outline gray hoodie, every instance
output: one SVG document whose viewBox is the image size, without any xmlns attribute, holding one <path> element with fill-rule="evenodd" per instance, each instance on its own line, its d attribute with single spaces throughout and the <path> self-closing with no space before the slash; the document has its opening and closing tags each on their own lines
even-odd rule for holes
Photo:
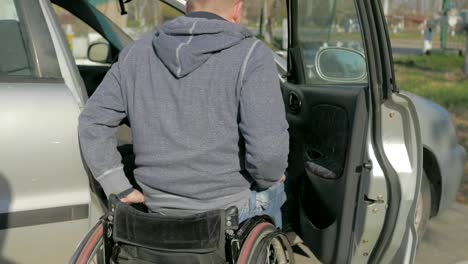
<svg viewBox="0 0 468 264">
<path fill-rule="evenodd" d="M 94 94 L 88 101 L 79 121 L 79 136 L 84 158 L 91 171 L 107 194 L 118 194 L 132 188 L 124 173 L 115 135 L 118 126 L 126 116 L 130 121 L 136 160 L 135 179 L 144 192 L 147 206 L 153 211 L 176 210 L 183 212 L 196 212 L 238 205 L 249 197 L 252 185 L 262 190 L 272 186 L 282 175 L 286 169 L 289 146 L 288 126 L 276 69 L 271 50 L 253 36 L 246 28 L 223 20 L 184 16 L 166 23 L 157 30 L 156 34 L 140 40 L 125 48 Z"/>
</svg>

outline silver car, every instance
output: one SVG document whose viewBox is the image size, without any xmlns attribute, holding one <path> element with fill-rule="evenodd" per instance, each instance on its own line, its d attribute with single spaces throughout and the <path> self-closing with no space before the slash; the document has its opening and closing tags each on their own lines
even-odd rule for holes
<svg viewBox="0 0 468 264">
<path fill-rule="evenodd" d="M 428 219 L 448 208 L 454 200 L 462 175 L 466 157 L 464 149 L 458 144 L 450 115 L 445 109 L 423 98 L 401 92 L 396 85 L 388 36 L 379 1 L 292 0 L 278 0 L 259 30 L 262 39 L 275 50 L 282 49 L 275 53 L 290 128 L 291 144 L 288 173 L 290 188 L 288 214 L 292 227 L 319 260 L 325 263 L 413 263 L 417 245 Z M 66 263 L 81 240 L 106 209 L 106 200 L 100 187 L 89 173 L 81 157 L 77 133 L 77 119 L 87 99 L 97 87 L 121 49 L 133 42 L 132 38 L 148 32 L 124 27 L 121 15 L 106 16 L 101 11 L 118 6 L 112 1 L 73 0 L 2 0 L 0 12 L 0 181 L 0 263 Z M 139 5 L 147 4 L 165 19 L 183 13 L 185 0 L 134 0 L 126 6 L 129 13 Z M 128 176 L 132 177 L 131 129 L 123 125 L 119 138 L 123 145 L 119 147 Z M 344 16 L 359 22 L 359 26 L 351 33 L 341 29 L 339 21 Z M 86 41 L 71 40 L 80 29 L 90 33 Z M 70 30 L 69 21 L 82 21 L 77 31 Z M 79 56 L 78 47 L 84 43 L 88 57 Z"/>
</svg>

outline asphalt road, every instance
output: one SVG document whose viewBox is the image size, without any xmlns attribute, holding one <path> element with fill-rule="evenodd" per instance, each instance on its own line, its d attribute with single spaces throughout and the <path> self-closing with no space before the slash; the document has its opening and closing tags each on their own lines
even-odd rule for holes
<svg viewBox="0 0 468 264">
<path fill-rule="evenodd" d="M 417 253 L 416 260 L 416 264 L 468 264 L 468 206 L 456 203 L 448 210 L 442 214 L 430 220 L 425 234 L 423 240 L 420 244 Z M 315 264 L 320 263 L 317 259 L 305 257 L 307 254 L 302 253 L 295 253 L 295 259 L 297 264 Z"/>
<path fill-rule="evenodd" d="M 392 47 L 392 53 L 394 56 L 409 55 L 421 55 L 422 53 L 422 49 L 418 48 L 404 47 Z"/>
<path fill-rule="evenodd" d="M 416 259 L 416 263 L 427 264 L 437 264 L 441 263 L 448 264 L 468 264 L 468 206 L 456 203 L 447 211 L 429 221 L 427 230 L 425 234 L 422 242 L 419 247 Z"/>
<path fill-rule="evenodd" d="M 393 55 L 397 56 L 402 55 L 421 55 L 422 53 L 423 43 L 421 39 L 421 41 L 415 40 L 406 40 L 392 39 L 391 42 Z"/>
</svg>

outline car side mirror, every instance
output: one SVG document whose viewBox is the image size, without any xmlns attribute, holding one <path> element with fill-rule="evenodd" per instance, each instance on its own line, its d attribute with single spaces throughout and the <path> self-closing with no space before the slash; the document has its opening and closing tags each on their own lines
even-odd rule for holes
<svg viewBox="0 0 468 264">
<path fill-rule="evenodd" d="M 108 43 L 102 42 L 97 42 L 92 44 L 88 47 L 88 49 L 87 56 L 90 61 L 98 63 L 108 63 L 110 55 L 110 48 Z"/>
<path fill-rule="evenodd" d="M 318 51 L 316 57 L 316 69 L 319 76 L 321 79 L 331 82 L 360 82 L 365 81 L 367 74 L 367 69 L 365 57 L 363 54 L 358 51 L 352 49 L 337 47 L 326 47 L 328 48 L 323 48 Z"/>
</svg>

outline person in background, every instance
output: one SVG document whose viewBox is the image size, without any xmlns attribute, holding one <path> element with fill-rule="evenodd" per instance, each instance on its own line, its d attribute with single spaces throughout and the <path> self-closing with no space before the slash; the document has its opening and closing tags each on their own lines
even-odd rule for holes
<svg viewBox="0 0 468 264">
<path fill-rule="evenodd" d="M 432 46 L 432 40 L 433 36 L 432 27 L 430 26 L 428 26 L 425 31 L 424 34 L 423 52 L 424 55 L 429 55 L 431 54 Z"/>
</svg>

